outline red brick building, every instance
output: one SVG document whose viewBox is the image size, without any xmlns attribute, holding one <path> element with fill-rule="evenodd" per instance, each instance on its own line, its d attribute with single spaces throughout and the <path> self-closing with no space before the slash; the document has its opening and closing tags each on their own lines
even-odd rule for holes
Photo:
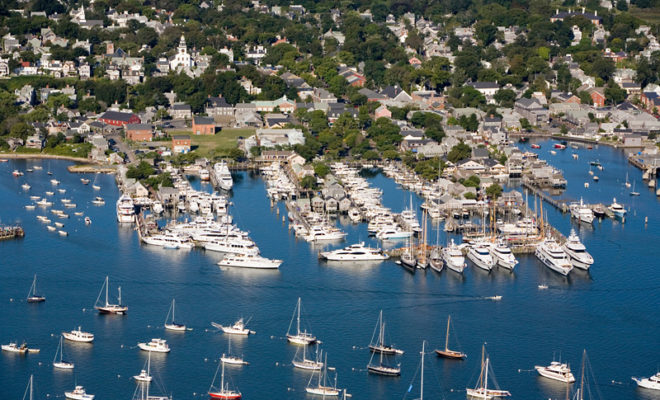
<svg viewBox="0 0 660 400">
<path fill-rule="evenodd" d="M 141 122 L 140 118 L 136 114 L 123 112 L 113 111 L 106 111 L 98 120 L 110 125 L 117 126 L 124 126 L 128 124 L 140 124 Z"/>
<path fill-rule="evenodd" d="M 172 153 L 188 153 L 191 149 L 191 139 L 189 135 L 175 135 L 172 139 Z"/>
<path fill-rule="evenodd" d="M 198 116 L 194 116 L 192 124 L 192 131 L 194 135 L 215 135 L 215 123 L 213 118 L 207 117 Z"/>
<path fill-rule="evenodd" d="M 125 124 L 125 133 L 126 139 L 134 141 L 151 141 L 153 137 L 153 132 L 151 124 Z"/>
</svg>

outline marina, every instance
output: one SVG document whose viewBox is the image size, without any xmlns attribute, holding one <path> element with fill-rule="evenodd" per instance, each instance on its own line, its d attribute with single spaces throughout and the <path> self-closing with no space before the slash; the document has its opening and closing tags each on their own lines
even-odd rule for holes
<svg viewBox="0 0 660 400">
<path fill-rule="evenodd" d="M 20 398 L 31 370 L 40 394 L 60 395 L 75 388 L 74 379 L 54 376 L 51 361 L 59 341 L 46 326 L 64 331 L 80 324 L 96 335 L 92 349 L 64 342 L 66 360 L 73 363 L 85 390 L 102 398 L 129 398 L 135 386 L 131 377 L 145 365 L 149 352 L 136 351 L 136 344 L 162 337 L 172 349 L 170 355 L 151 354 L 151 372 L 162 377 L 174 399 L 205 393 L 217 367 L 213 362 L 228 346 L 228 337 L 208 326 L 211 320 L 231 322 L 241 315 L 251 316 L 250 327 L 261 333 L 232 341 L 232 353 L 245 354 L 251 366 L 224 371 L 225 384 L 246 398 L 261 398 L 266 391 L 284 398 L 306 398 L 305 388 L 335 390 L 331 369 L 309 381 L 310 375 L 290 365 L 299 347 L 286 345 L 285 333 L 296 298 L 303 298 L 303 326 L 311 325 L 339 376 L 339 388 L 348 388 L 355 398 L 373 398 L 386 390 L 382 398 L 401 398 L 414 377 L 421 340 L 428 340 L 433 348 L 444 348 L 448 313 L 457 319 L 458 337 L 452 332 L 449 348 L 465 351 L 471 357 L 460 362 L 427 356 L 426 375 L 433 369 L 440 379 L 425 382 L 425 395 L 463 400 L 466 388 L 476 389 L 474 371 L 479 372 L 479 350 L 485 340 L 499 383 L 517 397 L 562 397 L 565 389 L 543 384 L 534 374 L 517 372 L 548 364 L 548 351 L 560 350 L 571 365 L 578 365 L 582 347 L 587 346 L 596 376 L 603 382 L 626 382 L 599 387 L 605 396 L 629 399 L 652 398 L 637 390 L 631 376 L 652 376 L 659 354 L 643 343 L 653 343 L 659 322 L 646 298 L 656 296 L 660 283 L 652 270 L 659 255 L 655 249 L 641 249 L 640 244 L 658 234 L 655 193 L 643 189 L 633 200 L 624 189 L 626 159 L 611 149 L 601 149 L 598 157 L 608 173 L 600 173 L 599 191 L 583 188 L 572 174 L 586 175 L 586 170 L 565 172 L 569 197 L 591 204 L 609 204 L 615 196 L 627 210 L 626 223 L 610 218 L 582 224 L 546 204 L 547 221 L 566 237 L 573 227 L 595 260 L 588 272 L 575 268 L 567 278 L 550 271 L 532 255 L 520 254 L 513 274 L 497 266 L 490 274 L 469 263 L 462 275 L 445 268 L 441 273 L 428 269 L 410 275 L 391 259 L 368 264 L 318 262 L 318 252 L 337 250 L 358 242 L 375 249 L 385 247 L 382 242 L 368 234 L 366 223 L 353 223 L 342 214 L 330 221 L 347 235 L 338 243 L 310 243 L 290 234 L 284 201 L 271 206 L 264 179 L 256 173 L 234 171 L 231 197 L 233 221 L 257 244 L 261 253 L 284 261 L 277 272 L 217 267 L 224 255 L 205 250 L 179 251 L 141 244 L 132 224 L 118 224 L 114 206 L 120 195 L 108 174 L 98 177 L 99 192 L 79 183 L 79 175 L 67 176 L 66 162 L 53 163 L 53 173 L 70 198 L 95 222 L 86 228 L 82 216 L 66 220 L 67 240 L 49 233 L 30 211 L 22 209 L 29 197 L 11 177 L 11 170 L 24 168 L 28 161 L 13 161 L 1 167 L 10 180 L 0 179 L 9 201 L 24 214 L 21 224 L 28 234 L 24 240 L 2 242 L 3 250 L 15 253 L 19 260 L 7 266 L 0 288 L 5 298 L 23 299 L 35 273 L 39 276 L 39 292 L 48 296 L 48 301 L 26 313 L 24 301 L 7 302 L 0 334 L 3 343 L 23 338 L 45 350 L 45 355 L 16 360 L 4 354 L 0 362 L 6 372 L 0 379 L 12 397 Z M 352 347 L 365 346 L 380 308 L 388 317 L 387 333 L 405 353 L 396 360 L 401 363 L 401 378 L 395 379 L 365 374 L 366 352 Z M 382 189 L 382 204 L 397 214 L 410 207 L 410 193 L 380 173 L 365 176 L 370 186 Z M 110 280 L 109 304 L 115 303 L 119 285 L 131 316 L 99 316 L 90 306 L 107 274 Z M 192 331 L 184 335 L 164 331 L 163 316 L 173 297 Z M 463 242 L 461 234 L 443 231 L 441 222 L 428 222 L 430 243 L 438 236 L 440 245 Z M 612 338 L 621 319 L 632 337 L 619 340 L 622 352 L 611 353 Z M 41 182 L 31 179 L 32 193 L 43 193 L 50 185 L 49 178 Z M 521 314 L 521 305 L 544 309 L 543 315 Z M 212 193 L 211 185 L 192 178 L 194 189 Z M 413 193 L 413 206 L 419 216 L 422 199 Z M 95 208 L 90 202 L 100 195 L 108 205 Z M 639 254 L 633 266 L 623 256 L 632 252 Z M 12 221 L 8 210 L 2 212 L 2 221 Z M 113 372 L 101 367 L 105 362 L 114 364 Z M 631 179 L 639 179 L 639 171 L 630 170 Z M 510 351 L 512 339 L 518 344 L 514 355 Z M 36 364 L 39 360 L 48 366 L 48 373 Z M 485 299 L 500 294 L 499 303 Z M 627 274 L 620 274 L 621 265 L 627 266 Z M 589 337 L 581 334 L 589 326 Z M 640 361 L 631 366 L 630 357 Z M 168 222 L 155 219 L 162 227 Z M 461 346 L 452 345 L 457 337 Z"/>
</svg>

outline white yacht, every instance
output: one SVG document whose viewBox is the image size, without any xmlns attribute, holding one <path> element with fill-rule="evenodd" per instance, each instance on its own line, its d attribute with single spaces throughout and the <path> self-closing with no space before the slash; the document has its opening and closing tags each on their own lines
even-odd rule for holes
<svg viewBox="0 0 660 400">
<path fill-rule="evenodd" d="M 591 208 L 585 206 L 581 198 L 579 203 L 571 204 L 569 208 L 572 217 L 576 219 L 578 222 L 582 222 L 592 224 L 594 220 L 594 214 Z"/>
<path fill-rule="evenodd" d="M 551 379 L 566 383 L 571 383 L 575 382 L 575 378 L 571 371 L 570 367 L 566 364 L 554 361 L 548 366 L 536 366 L 534 367 L 541 376 Z"/>
<path fill-rule="evenodd" d="M 225 333 L 246 336 L 250 334 L 255 334 L 256 332 L 251 330 L 246 327 L 247 323 L 241 318 L 232 325 L 223 326 L 223 325 L 213 322 L 211 322 L 211 325 L 221 330 Z"/>
<path fill-rule="evenodd" d="M 392 225 L 384 227 L 376 233 L 376 237 L 381 240 L 389 240 L 404 239 L 408 238 L 412 236 L 412 232 L 400 229 L 398 226 Z"/>
<path fill-rule="evenodd" d="M 638 387 L 655 390 L 660 390 L 660 371 L 654 375 L 648 378 L 639 378 L 633 377 L 632 379 L 637 383 Z"/>
<path fill-rule="evenodd" d="M 194 244 L 189 237 L 184 236 L 175 234 L 170 232 L 164 232 L 164 233 L 147 236 L 142 236 L 142 241 L 148 244 L 162 247 L 168 249 L 178 249 L 189 250 L 193 248 Z"/>
<path fill-rule="evenodd" d="M 270 259 L 257 255 L 233 254 L 229 254 L 217 263 L 220 267 L 237 267 L 242 268 L 265 269 L 277 269 L 283 261 L 276 259 Z"/>
<path fill-rule="evenodd" d="M 223 161 L 215 164 L 213 169 L 217 184 L 219 185 L 221 189 L 228 191 L 232 189 L 233 184 L 233 180 L 227 164 Z"/>
<path fill-rule="evenodd" d="M 315 225 L 311 227 L 309 232 L 304 239 L 309 242 L 323 241 L 327 241 L 342 240 L 347 234 L 336 228 L 331 226 L 323 225 Z"/>
<path fill-rule="evenodd" d="M 206 250 L 219 252 L 244 255 L 255 256 L 259 255 L 259 250 L 255 243 L 251 240 L 226 238 L 218 240 L 211 241 L 204 244 Z"/>
<path fill-rule="evenodd" d="M 613 198 L 613 202 L 612 203 L 608 208 L 616 217 L 623 217 L 625 216 L 627 212 L 623 206 L 621 204 L 617 203 L 616 198 Z"/>
<path fill-rule="evenodd" d="M 320 253 L 321 258 L 331 261 L 366 261 L 385 260 L 389 258 L 389 255 L 383 253 L 382 249 L 376 248 L 365 247 L 364 241 L 360 243 L 351 245 L 344 248 Z"/>
<path fill-rule="evenodd" d="M 137 344 L 139 348 L 144 351 L 155 352 L 166 353 L 170 352 L 170 348 L 168 344 L 167 346 L 166 340 L 157 338 L 153 338 L 150 342 L 146 343 L 142 342 Z"/>
<path fill-rule="evenodd" d="M 442 255 L 445 265 L 450 269 L 461 274 L 466 266 L 465 259 L 460 248 L 456 245 L 452 239 L 449 245 L 442 249 Z"/>
<path fill-rule="evenodd" d="M 155 201 L 152 205 L 152 212 L 157 215 L 159 215 L 163 213 L 164 209 L 162 203 L 159 201 Z"/>
<path fill-rule="evenodd" d="M 538 244 L 535 253 L 538 259 L 544 263 L 548 267 L 554 271 L 566 276 L 574 268 L 564 250 L 558 245 L 554 239 L 549 238 Z"/>
<path fill-rule="evenodd" d="M 81 327 L 78 327 L 77 331 L 75 329 L 69 332 L 62 332 L 62 336 L 66 339 L 70 341 L 80 342 L 87 343 L 91 343 L 94 339 L 94 335 L 91 333 L 81 331 Z"/>
<path fill-rule="evenodd" d="M 577 268 L 585 270 L 588 270 L 594 262 L 593 257 L 586 251 L 586 247 L 583 245 L 575 231 L 573 229 L 563 247 L 563 249 L 568 256 L 572 265 Z"/>
<path fill-rule="evenodd" d="M 501 240 L 491 246 L 490 249 L 491 254 L 493 257 L 496 264 L 506 269 L 513 270 L 518 263 L 518 261 L 514 255 L 511 250 L 504 241 Z"/>
<path fill-rule="evenodd" d="M 73 391 L 67 392 L 64 393 L 66 399 L 75 400 L 93 400 L 96 396 L 91 394 L 86 393 L 86 392 L 83 386 L 82 386 L 77 385 Z"/>
<path fill-rule="evenodd" d="M 490 251 L 490 247 L 487 243 L 483 242 L 477 242 L 469 247 L 467 256 L 476 266 L 485 270 L 490 271 L 495 265 L 495 261 L 491 255 Z"/>
<path fill-rule="evenodd" d="M 130 223 L 134 222 L 135 216 L 135 209 L 133 201 L 131 197 L 125 194 L 122 194 L 117 201 L 116 206 L 117 220 L 121 223 Z"/>
</svg>

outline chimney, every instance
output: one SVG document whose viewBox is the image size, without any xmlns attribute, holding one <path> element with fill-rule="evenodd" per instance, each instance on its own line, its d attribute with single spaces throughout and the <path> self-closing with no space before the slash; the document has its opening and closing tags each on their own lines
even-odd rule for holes
<svg viewBox="0 0 660 400">
<path fill-rule="evenodd" d="M 594 13 L 595 16 L 597 16 L 597 10 L 595 10 Z"/>
<path fill-rule="evenodd" d="M 582 14 L 586 13 L 585 12 L 585 7 L 582 7 Z"/>
<path fill-rule="evenodd" d="M 556 11 L 556 15 L 560 14 L 559 13 L 559 9 L 557 7 Z"/>
</svg>

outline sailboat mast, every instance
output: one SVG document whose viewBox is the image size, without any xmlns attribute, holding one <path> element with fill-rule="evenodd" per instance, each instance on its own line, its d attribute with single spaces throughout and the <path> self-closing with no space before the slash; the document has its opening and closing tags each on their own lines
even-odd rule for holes
<svg viewBox="0 0 660 400">
<path fill-rule="evenodd" d="M 297 314 L 297 333 L 299 336 L 300 332 L 300 326 L 301 302 L 301 298 L 298 299 Z"/>
<path fill-rule="evenodd" d="M 450 326 L 450 314 L 448 317 L 447 327 L 446 338 L 445 347 L 445 351 L 449 350 L 448 349 L 449 332 Z"/>
<path fill-rule="evenodd" d="M 421 368 L 420 389 L 420 400 L 423 400 L 424 388 L 424 366 L 425 346 L 425 341 L 423 341 L 421 356 Z"/>
<path fill-rule="evenodd" d="M 220 362 L 222 365 L 221 382 L 221 392 L 224 392 L 225 389 L 224 384 L 224 362 L 220 361 Z"/>
<path fill-rule="evenodd" d="M 118 289 L 118 302 L 120 306 L 122 304 L 121 299 L 121 286 L 119 286 Z"/>
<path fill-rule="evenodd" d="M 579 391 L 578 400 L 583 400 L 584 377 L 585 366 L 586 356 L 586 350 L 584 350 L 583 353 L 582 363 L 581 374 L 581 378 Z"/>
<path fill-rule="evenodd" d="M 106 276 L 105 285 L 105 306 L 108 306 L 109 302 L 108 301 L 108 285 L 109 287 L 108 280 L 108 276 Z"/>
<path fill-rule="evenodd" d="M 485 370 L 484 389 L 484 398 L 487 398 L 487 392 L 488 374 L 489 363 L 489 359 L 487 356 L 485 364 Z"/>
<path fill-rule="evenodd" d="M 172 321 L 174 324 L 175 318 L 175 299 L 173 299 L 172 304 Z"/>
<path fill-rule="evenodd" d="M 33 400 L 33 375 L 31 375 L 30 378 L 30 394 L 29 399 L 32 400 Z"/>
</svg>

